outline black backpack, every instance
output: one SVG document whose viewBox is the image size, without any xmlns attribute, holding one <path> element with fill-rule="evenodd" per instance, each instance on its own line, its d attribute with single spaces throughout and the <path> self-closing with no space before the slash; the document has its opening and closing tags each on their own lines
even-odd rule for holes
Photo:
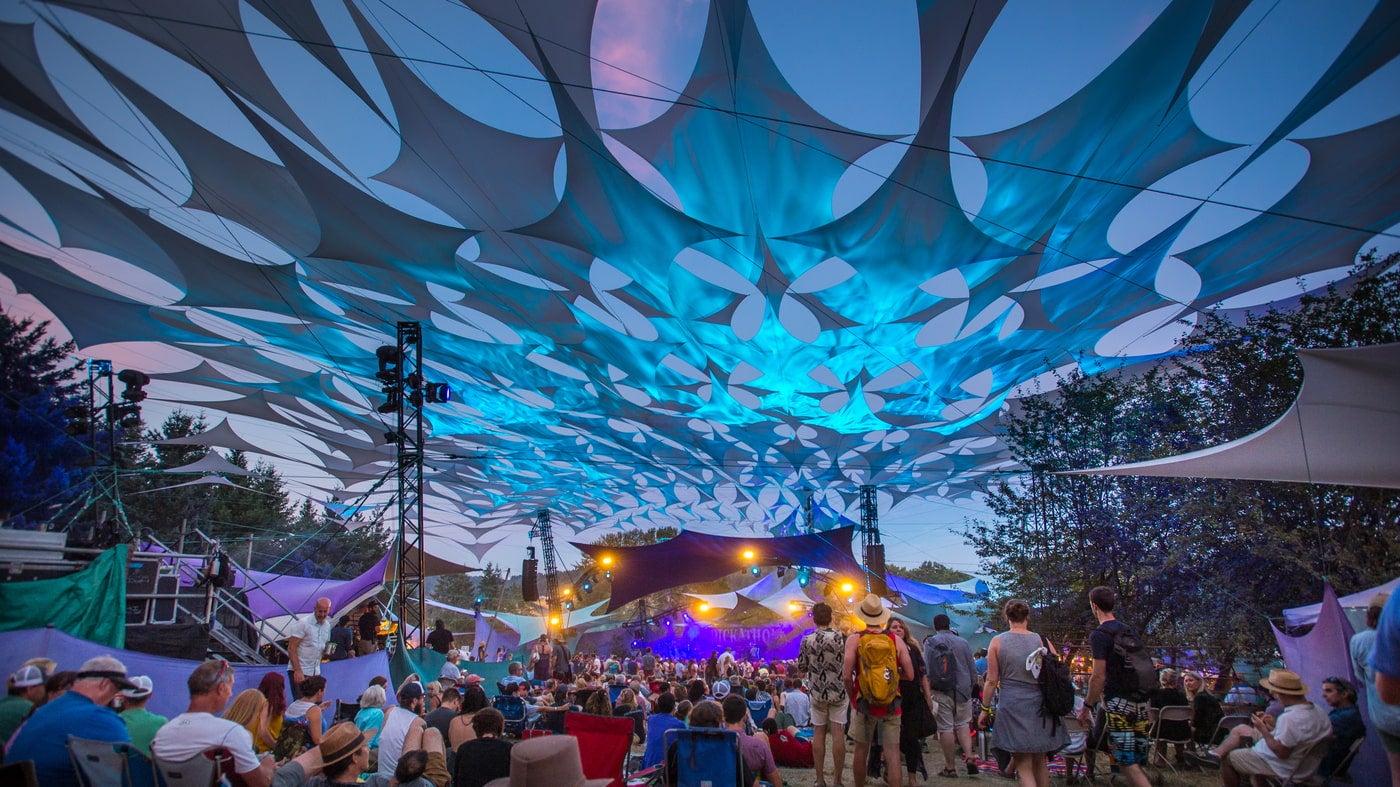
<svg viewBox="0 0 1400 787">
<path fill-rule="evenodd" d="M 927 665 L 927 676 L 931 690 L 946 694 L 953 693 L 956 687 L 956 665 L 951 646 L 946 642 L 935 640 L 932 644 L 930 655 Z"/>
<path fill-rule="evenodd" d="M 1141 701 L 1158 685 L 1157 671 L 1147 650 L 1144 646 L 1137 632 L 1129 626 L 1123 625 L 1113 635 L 1113 652 L 1118 658 L 1110 661 L 1110 669 L 1115 662 L 1118 664 L 1116 683 L 1125 698 Z"/>
<path fill-rule="evenodd" d="M 1061 718 L 1073 712 L 1075 696 L 1069 665 L 1059 658 L 1046 638 L 1042 634 L 1041 638 L 1044 649 L 1038 680 L 1042 696 L 1041 712 L 1044 717 L 1053 720 L 1052 731 L 1059 722 Z"/>
</svg>

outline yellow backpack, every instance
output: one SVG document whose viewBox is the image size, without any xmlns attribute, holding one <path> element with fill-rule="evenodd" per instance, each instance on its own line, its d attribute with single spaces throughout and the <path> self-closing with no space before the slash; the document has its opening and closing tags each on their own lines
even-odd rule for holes
<svg viewBox="0 0 1400 787">
<path fill-rule="evenodd" d="M 857 653 L 859 670 L 857 680 L 860 696 L 872 707 L 889 707 L 899 696 L 899 671 L 896 645 L 892 635 L 885 633 L 873 634 L 861 634 L 857 647 Z"/>
</svg>

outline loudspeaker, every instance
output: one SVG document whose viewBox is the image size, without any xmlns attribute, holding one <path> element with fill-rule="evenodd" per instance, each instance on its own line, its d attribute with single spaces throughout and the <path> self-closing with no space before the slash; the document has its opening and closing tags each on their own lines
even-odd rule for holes
<svg viewBox="0 0 1400 787">
<path fill-rule="evenodd" d="M 869 573 L 871 592 L 881 596 L 888 595 L 888 588 L 886 578 L 885 553 L 883 544 L 871 544 L 864 547 L 864 562 L 866 570 Z"/>
<path fill-rule="evenodd" d="M 177 600 L 173 598 L 162 598 L 154 600 L 150 614 L 150 623 L 157 624 L 170 624 L 176 622 L 177 616 Z M 180 592 L 179 577 L 175 575 L 158 575 L 156 582 L 156 593 L 169 596 L 175 596 Z"/>
<path fill-rule="evenodd" d="M 537 559 L 528 558 L 523 561 L 522 570 L 522 592 L 523 600 L 527 602 L 534 602 L 539 599 L 538 582 L 537 578 L 538 566 Z"/>
</svg>

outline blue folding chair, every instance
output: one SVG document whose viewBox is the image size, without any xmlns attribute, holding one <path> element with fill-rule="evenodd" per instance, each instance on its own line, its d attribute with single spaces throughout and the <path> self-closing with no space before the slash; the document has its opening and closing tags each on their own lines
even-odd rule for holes
<svg viewBox="0 0 1400 787">
<path fill-rule="evenodd" d="M 492 706 L 502 713 L 504 720 L 504 734 L 519 737 L 523 734 L 526 718 L 526 706 L 524 700 L 518 696 L 510 695 L 499 695 L 491 698 Z"/>
<path fill-rule="evenodd" d="M 675 783 L 680 787 L 716 787 L 720 785 L 743 785 L 743 771 L 738 734 L 733 731 L 714 728 L 683 728 L 666 731 L 665 736 L 667 755 L 662 768 L 668 769 L 675 768 L 674 779 L 668 771 L 663 778 L 663 784 Z"/>
<path fill-rule="evenodd" d="M 750 712 L 750 716 L 755 726 L 761 725 L 762 720 L 767 718 L 773 707 L 773 700 L 745 700 Z"/>
<path fill-rule="evenodd" d="M 608 691 L 610 702 L 615 706 L 621 693 L 626 687 L 615 684 L 610 684 L 608 687 Z"/>
</svg>

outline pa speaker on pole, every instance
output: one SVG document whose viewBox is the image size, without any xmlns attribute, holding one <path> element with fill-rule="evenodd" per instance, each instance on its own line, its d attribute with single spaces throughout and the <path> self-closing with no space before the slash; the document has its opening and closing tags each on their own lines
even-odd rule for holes
<svg viewBox="0 0 1400 787">
<path fill-rule="evenodd" d="M 538 559 L 528 558 L 523 561 L 522 570 L 522 592 L 523 600 L 527 602 L 536 602 L 539 598 L 537 575 L 538 569 Z"/>
<path fill-rule="evenodd" d="M 870 592 L 883 596 L 888 595 L 888 590 L 886 578 L 885 553 L 883 544 L 866 544 L 864 551 L 864 563 L 869 576 Z"/>
</svg>

